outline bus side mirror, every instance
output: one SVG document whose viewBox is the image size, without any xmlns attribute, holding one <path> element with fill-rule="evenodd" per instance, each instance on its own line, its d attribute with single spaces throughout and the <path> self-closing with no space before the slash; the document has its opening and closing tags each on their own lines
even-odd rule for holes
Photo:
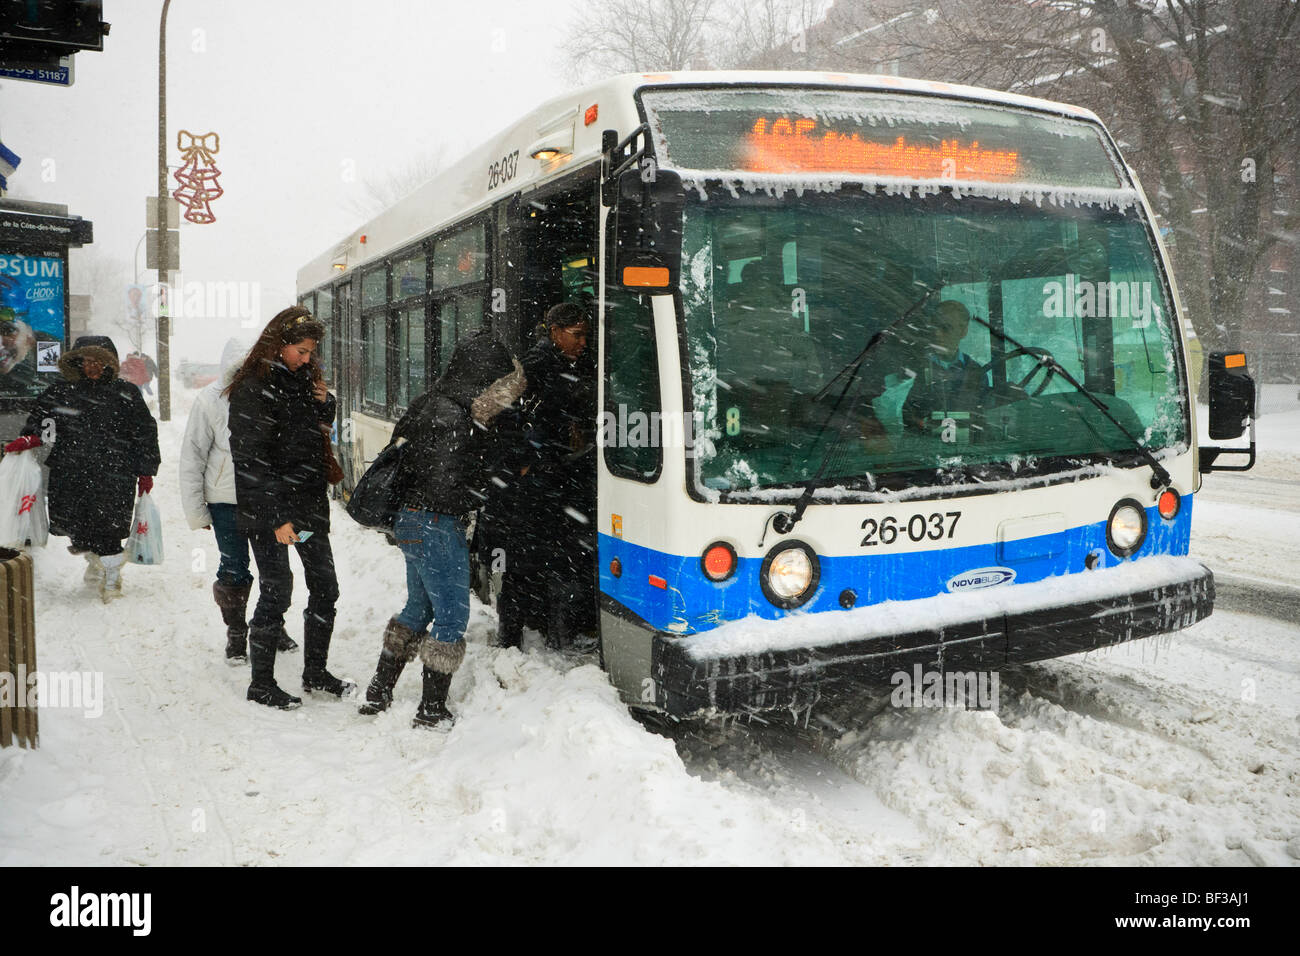
<svg viewBox="0 0 1300 956">
<path fill-rule="evenodd" d="M 653 159 L 645 159 L 641 167 L 628 169 L 619 176 L 617 198 L 614 210 L 613 284 L 634 292 L 645 293 L 667 292 L 678 288 L 680 276 L 682 222 L 685 196 L 679 175 L 669 170 L 659 170 L 653 164 Z"/>
<path fill-rule="evenodd" d="M 1245 430 L 1247 423 L 1255 418 L 1255 383 L 1247 372 L 1245 355 L 1240 352 L 1214 352 L 1209 357 L 1208 369 L 1209 377 L 1209 436 L 1216 440 L 1239 438 Z"/>
</svg>

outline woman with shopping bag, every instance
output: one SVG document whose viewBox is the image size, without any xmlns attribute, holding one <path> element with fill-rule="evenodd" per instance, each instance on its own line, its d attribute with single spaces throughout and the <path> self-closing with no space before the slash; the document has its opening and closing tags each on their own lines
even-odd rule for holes
<svg viewBox="0 0 1300 956">
<path fill-rule="evenodd" d="M 340 698 L 354 692 L 355 685 L 332 675 L 326 668 L 339 592 L 329 536 L 330 524 L 327 491 L 332 457 L 323 427 L 332 424 L 336 405 L 323 380 L 314 355 L 326 329 L 301 306 L 291 306 L 272 318 L 226 389 L 229 400 L 229 445 L 235 468 L 236 526 L 247 535 L 258 572 L 259 596 L 249 628 L 248 645 L 252 676 L 246 699 L 286 710 L 300 706 L 302 700 L 283 691 L 274 680 L 274 663 L 285 614 L 291 603 L 293 583 L 289 554 L 293 549 L 301 560 L 309 594 L 304 620 L 302 688 L 308 692 L 321 692 Z"/>
<path fill-rule="evenodd" d="M 121 595 L 121 573 L 124 560 L 122 541 L 132 532 L 132 507 L 135 496 L 150 491 L 160 462 L 156 425 L 136 387 L 118 378 L 118 356 L 111 339 L 105 336 L 81 336 L 58 362 L 64 380 L 54 383 L 38 397 L 19 438 L 3 446 L 7 455 L 50 443 L 48 493 L 50 533 L 71 538 L 70 551 L 87 559 L 86 581 L 97 584 L 104 603 Z"/>
</svg>

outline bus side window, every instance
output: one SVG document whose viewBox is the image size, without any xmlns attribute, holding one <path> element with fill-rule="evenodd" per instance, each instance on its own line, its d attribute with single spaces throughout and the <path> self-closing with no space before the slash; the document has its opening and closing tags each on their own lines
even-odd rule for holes
<svg viewBox="0 0 1300 956">
<path fill-rule="evenodd" d="M 606 291 L 605 340 L 605 401 L 601 436 L 607 468 L 615 475 L 649 483 L 656 481 L 661 467 L 662 424 L 660 420 L 660 398 L 657 349 L 650 297 L 609 287 Z"/>
</svg>

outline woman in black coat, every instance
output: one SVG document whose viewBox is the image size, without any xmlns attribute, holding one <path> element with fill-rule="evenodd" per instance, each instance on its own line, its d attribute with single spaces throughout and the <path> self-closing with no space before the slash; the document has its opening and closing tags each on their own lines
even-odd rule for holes
<svg viewBox="0 0 1300 956">
<path fill-rule="evenodd" d="M 37 398 L 19 439 L 4 446 L 7 453 L 22 451 L 48 443 L 52 446 L 47 462 L 49 469 L 48 501 L 51 533 L 71 537 L 71 552 L 83 554 L 88 563 L 86 581 L 98 582 L 105 603 L 121 595 L 122 540 L 129 535 L 135 496 L 150 490 L 160 462 L 156 423 L 135 386 L 118 378 L 119 361 L 112 340 L 104 336 L 82 336 L 58 362 L 64 381 L 54 383 Z"/>
<path fill-rule="evenodd" d="M 320 691 L 340 698 L 352 692 L 356 686 L 329 673 L 326 667 L 339 591 L 328 533 L 330 529 L 326 456 L 328 430 L 334 419 L 336 401 L 326 388 L 314 354 L 326 330 L 301 306 L 284 309 L 269 322 L 228 388 L 230 445 L 235 468 L 236 518 L 239 530 L 248 535 L 259 577 L 259 598 L 250 625 L 248 641 L 252 676 L 246 699 L 282 709 L 299 707 L 301 699 L 288 694 L 275 683 L 274 663 L 284 615 L 291 602 L 293 582 L 287 548 L 296 547 L 310 594 L 304 617 L 304 692 Z"/>
</svg>

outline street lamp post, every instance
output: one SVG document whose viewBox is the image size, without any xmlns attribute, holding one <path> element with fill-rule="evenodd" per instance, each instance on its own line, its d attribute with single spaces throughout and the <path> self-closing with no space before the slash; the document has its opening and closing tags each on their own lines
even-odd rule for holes
<svg viewBox="0 0 1300 956">
<path fill-rule="evenodd" d="M 163 306 L 160 310 L 157 332 L 157 361 L 159 372 L 159 418 L 164 422 L 170 421 L 170 319 L 168 314 L 170 305 L 166 291 L 169 282 L 168 263 L 169 259 L 167 202 L 169 195 L 167 176 L 166 91 L 166 21 L 171 0 L 164 0 L 161 14 L 159 48 L 158 172 L 158 278 Z"/>
</svg>

